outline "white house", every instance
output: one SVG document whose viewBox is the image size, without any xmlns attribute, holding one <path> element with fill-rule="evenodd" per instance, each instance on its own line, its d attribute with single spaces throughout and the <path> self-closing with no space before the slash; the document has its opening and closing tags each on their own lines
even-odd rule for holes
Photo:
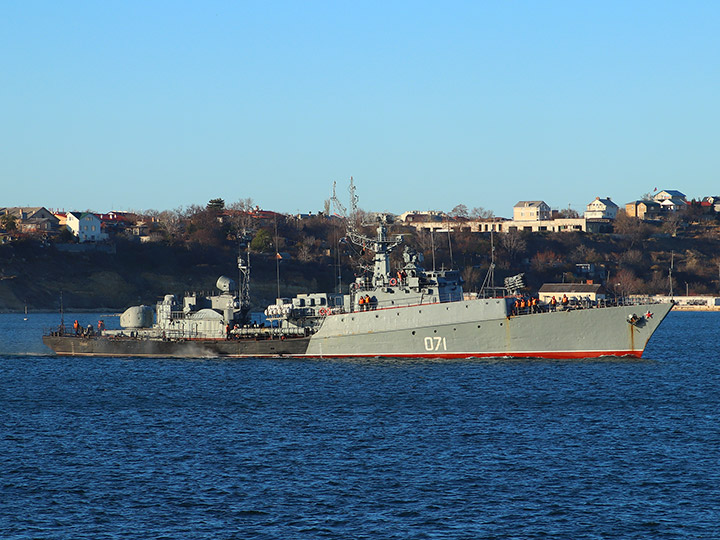
<svg viewBox="0 0 720 540">
<path fill-rule="evenodd" d="M 66 225 L 78 239 L 79 242 L 94 241 L 102 241 L 107 239 L 109 236 L 101 231 L 101 221 L 95 214 L 89 213 L 67 212 Z"/>
<path fill-rule="evenodd" d="M 675 190 L 662 190 L 653 196 L 653 200 L 657 202 L 670 199 L 679 199 L 687 203 L 686 195 L 679 191 Z"/>
<path fill-rule="evenodd" d="M 528 221 L 551 220 L 551 208 L 543 201 L 520 201 L 513 207 L 513 217 L 514 221 Z"/>
<path fill-rule="evenodd" d="M 603 199 L 596 197 L 597 198 L 586 206 L 586 210 L 584 215 L 586 219 L 615 219 L 619 208 L 609 197 Z"/>
</svg>

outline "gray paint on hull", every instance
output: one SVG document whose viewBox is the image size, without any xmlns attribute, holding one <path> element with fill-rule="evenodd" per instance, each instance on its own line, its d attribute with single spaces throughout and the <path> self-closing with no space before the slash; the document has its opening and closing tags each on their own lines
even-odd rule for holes
<svg viewBox="0 0 720 540">
<path fill-rule="evenodd" d="M 328 317 L 319 332 L 312 337 L 306 354 L 320 356 L 372 355 L 377 356 L 503 356 L 508 355 L 551 356 L 555 353 L 564 353 L 568 356 L 611 354 L 641 354 L 653 333 L 673 306 L 666 304 L 653 304 L 564 311 L 507 317 L 503 304 L 494 299 L 418 306 L 347 314 Z M 627 320 L 630 315 L 643 315 L 649 311 L 654 316 L 634 327 Z"/>
<path fill-rule="evenodd" d="M 58 354 L 73 355 L 107 356 L 199 357 L 306 356 L 318 357 L 349 356 L 460 357 L 477 356 L 578 357 L 608 354 L 641 354 L 650 338 L 672 307 L 668 304 L 652 304 L 554 312 L 507 317 L 505 299 L 492 299 L 420 305 L 328 316 L 319 331 L 310 338 L 289 338 L 285 340 L 213 340 L 169 341 L 134 339 L 81 338 L 73 336 L 44 336 L 43 341 Z M 649 311 L 654 314 L 652 318 L 643 320 L 636 326 L 626 321 L 633 314 L 640 316 Z"/>
</svg>

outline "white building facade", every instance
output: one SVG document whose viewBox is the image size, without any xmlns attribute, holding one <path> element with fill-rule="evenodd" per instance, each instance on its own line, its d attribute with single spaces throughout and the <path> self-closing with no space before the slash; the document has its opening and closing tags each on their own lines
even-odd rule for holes
<svg viewBox="0 0 720 540">
<path fill-rule="evenodd" d="M 89 241 L 94 242 L 107 240 L 108 235 L 102 232 L 100 219 L 94 214 L 90 213 L 83 213 L 67 212 L 66 226 L 80 242 L 85 242 Z"/>
<path fill-rule="evenodd" d="M 586 219 L 615 219 L 619 208 L 609 197 L 604 199 L 597 197 L 597 198 L 586 206 L 586 210 L 584 215 Z"/>
</svg>

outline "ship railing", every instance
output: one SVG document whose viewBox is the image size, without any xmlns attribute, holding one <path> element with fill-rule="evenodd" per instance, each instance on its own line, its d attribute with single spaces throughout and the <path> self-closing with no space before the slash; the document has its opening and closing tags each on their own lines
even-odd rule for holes
<svg viewBox="0 0 720 540">
<path fill-rule="evenodd" d="M 540 302 L 535 306 L 517 307 L 511 306 L 510 311 L 513 316 L 529 315 L 539 313 L 588 309 L 605 308 L 623 306 L 632 306 L 650 303 L 657 303 L 648 298 L 636 297 L 631 298 L 625 297 L 613 297 L 594 300 L 586 298 L 570 298 L 566 305 L 559 301 L 554 306 L 547 302 Z"/>
<path fill-rule="evenodd" d="M 253 338 L 258 337 L 270 339 L 279 339 L 283 337 L 302 337 L 308 335 L 308 331 L 313 332 L 309 328 L 303 327 L 286 327 L 282 328 L 274 327 L 243 327 L 232 329 L 230 332 L 231 337 L 239 339 L 242 338 Z"/>
</svg>

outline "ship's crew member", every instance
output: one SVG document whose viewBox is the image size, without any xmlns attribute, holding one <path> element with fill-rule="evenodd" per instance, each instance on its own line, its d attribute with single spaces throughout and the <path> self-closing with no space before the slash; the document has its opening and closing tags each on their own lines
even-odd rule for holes
<svg viewBox="0 0 720 540">
<path fill-rule="evenodd" d="M 103 320 L 99 320 L 97 325 L 98 335 L 101 335 L 105 328 L 104 322 Z"/>
<path fill-rule="evenodd" d="M 538 311 L 538 301 L 536 297 L 532 297 L 531 301 L 532 311 L 533 313 L 537 313 Z"/>
<path fill-rule="evenodd" d="M 226 329 L 226 339 L 230 340 L 230 332 L 231 328 L 229 323 L 227 323 L 226 326 L 225 331 Z"/>
<path fill-rule="evenodd" d="M 550 301 L 550 305 L 551 311 L 556 311 L 557 300 L 556 299 L 553 295 Z"/>
<path fill-rule="evenodd" d="M 359 307 L 359 311 L 363 311 L 364 309 L 364 303 L 365 301 L 363 296 L 360 296 L 358 302 Z"/>
<path fill-rule="evenodd" d="M 366 308 L 365 309 L 369 311 L 371 308 L 371 299 L 369 295 L 366 295 L 365 298 L 365 304 Z"/>
<path fill-rule="evenodd" d="M 373 310 L 377 309 L 377 305 L 378 301 L 376 297 L 374 296 L 373 296 L 370 301 L 371 305 L 371 309 Z"/>
<path fill-rule="evenodd" d="M 565 293 L 563 296 L 561 300 L 561 303 L 564 309 L 568 309 L 567 308 L 569 304 L 569 300 Z"/>
<path fill-rule="evenodd" d="M 78 320 L 75 320 L 73 324 L 73 327 L 76 335 L 79 335 L 80 333 L 80 326 Z"/>
<path fill-rule="evenodd" d="M 520 308 L 522 312 L 525 309 L 526 305 L 525 297 L 520 300 Z"/>
<path fill-rule="evenodd" d="M 518 313 L 519 304 L 519 300 L 516 298 L 512 306 L 511 314 L 513 315 L 517 315 Z"/>
</svg>

